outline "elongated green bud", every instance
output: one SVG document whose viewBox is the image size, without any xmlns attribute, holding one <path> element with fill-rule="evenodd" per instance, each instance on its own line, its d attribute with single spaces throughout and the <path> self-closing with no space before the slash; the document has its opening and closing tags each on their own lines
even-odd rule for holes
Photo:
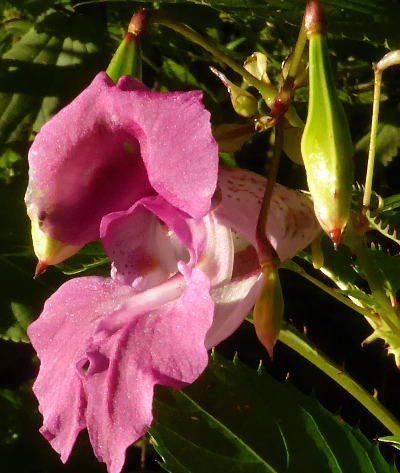
<svg viewBox="0 0 400 473">
<path fill-rule="evenodd" d="M 228 80 L 224 74 L 213 67 L 210 67 L 210 69 L 221 81 L 227 89 L 230 96 L 232 105 L 236 113 L 244 117 L 249 118 L 254 116 L 258 113 L 258 109 L 257 100 L 252 94 L 234 84 L 229 80 Z"/>
<path fill-rule="evenodd" d="M 305 27 L 309 45 L 309 106 L 307 120 L 302 139 L 301 147 L 303 159 L 306 170 L 309 189 L 313 198 L 315 213 L 323 229 L 329 236 L 337 248 L 344 228 L 349 218 L 353 177 L 353 147 L 347 120 L 342 106 L 338 98 L 333 79 L 326 42 L 326 22 L 322 6 L 319 1 L 313 0 L 307 4 L 305 16 Z"/>
<path fill-rule="evenodd" d="M 115 53 L 106 71 L 110 78 L 116 83 L 123 75 L 129 75 L 141 79 L 142 75 L 141 37 L 146 26 L 147 20 L 146 10 L 142 10 L 133 16 L 128 27 L 128 31 Z"/>
<path fill-rule="evenodd" d="M 278 339 L 283 320 L 284 306 L 283 296 L 277 267 L 271 262 L 263 264 L 264 281 L 263 286 L 256 302 L 253 313 L 253 321 L 257 336 L 260 341 L 265 347 L 271 359 L 273 356 L 273 349 Z"/>
</svg>

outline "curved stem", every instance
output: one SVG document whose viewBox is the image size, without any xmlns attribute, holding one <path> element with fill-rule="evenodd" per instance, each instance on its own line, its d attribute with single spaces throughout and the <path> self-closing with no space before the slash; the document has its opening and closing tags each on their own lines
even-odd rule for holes
<svg viewBox="0 0 400 473">
<path fill-rule="evenodd" d="M 279 340 L 299 354 L 321 370 L 343 388 L 357 400 L 378 420 L 394 435 L 400 435 L 400 423 L 375 397 L 368 392 L 337 365 L 333 362 L 303 335 L 291 325 L 285 323 L 280 333 Z"/>
<path fill-rule="evenodd" d="M 307 273 L 303 268 L 292 261 L 289 261 L 283 269 L 288 269 L 298 274 L 309 281 L 320 289 L 348 307 L 362 315 L 372 322 L 376 324 L 378 323 L 378 316 L 368 309 L 360 306 L 351 301 L 348 297 L 340 293 L 335 289 L 328 286 L 316 278 Z"/>
<path fill-rule="evenodd" d="M 386 54 L 378 63 L 374 65 L 374 90 L 373 107 L 370 139 L 368 159 L 366 178 L 363 202 L 363 211 L 366 212 L 370 203 L 375 156 L 377 136 L 378 120 L 379 113 L 382 78 L 383 73 L 387 68 L 400 65 L 400 50 L 395 50 Z"/>
<path fill-rule="evenodd" d="M 277 93 L 277 89 L 273 86 L 261 81 L 248 72 L 244 67 L 237 63 L 230 57 L 194 30 L 183 24 L 178 22 L 155 10 L 143 10 L 136 15 L 144 14 L 147 16 L 146 20 L 148 24 L 157 23 L 167 27 L 187 38 L 194 43 L 200 46 L 215 57 L 216 59 L 229 67 L 244 78 L 247 82 L 258 90 L 269 107 L 273 106 Z M 292 126 L 303 126 L 303 123 L 292 105 L 286 113 L 285 117 Z"/>
<path fill-rule="evenodd" d="M 283 130 L 281 122 L 280 120 L 276 125 L 275 134 L 275 141 L 272 161 L 264 194 L 263 200 L 258 219 L 256 230 L 256 236 L 260 262 L 275 260 L 277 258 L 277 254 L 269 241 L 266 233 L 269 209 L 279 167 L 280 157 L 283 144 Z"/>
<path fill-rule="evenodd" d="M 372 188 L 372 184 L 377 137 L 377 133 L 379 112 L 381 91 L 382 74 L 382 70 L 375 69 L 373 106 L 371 129 L 369 148 L 367 169 L 363 200 L 363 208 L 368 209 L 370 202 Z"/>
</svg>

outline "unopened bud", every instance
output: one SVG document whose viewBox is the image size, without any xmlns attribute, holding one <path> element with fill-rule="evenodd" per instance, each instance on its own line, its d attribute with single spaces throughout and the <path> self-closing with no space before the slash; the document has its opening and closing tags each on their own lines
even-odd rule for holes
<svg viewBox="0 0 400 473">
<path fill-rule="evenodd" d="M 266 263 L 263 268 L 264 278 L 264 282 L 253 311 L 253 319 L 257 337 L 266 349 L 270 357 L 273 358 L 273 351 L 275 344 L 278 339 L 283 319 L 284 307 L 284 303 L 281 285 L 277 268 L 273 264 Z"/>
<path fill-rule="evenodd" d="M 257 99 L 250 93 L 240 87 L 237 86 L 227 79 L 223 73 L 212 67 L 210 67 L 211 71 L 220 79 L 227 89 L 231 99 L 232 105 L 236 113 L 244 117 L 249 118 L 255 116 L 258 112 L 258 106 Z"/>
<path fill-rule="evenodd" d="M 259 52 L 255 52 L 250 56 L 248 57 L 244 63 L 243 67 L 251 74 L 259 80 L 267 84 L 271 84 L 267 74 L 267 68 L 268 58 L 263 53 Z"/>
<path fill-rule="evenodd" d="M 347 120 L 335 88 L 328 53 L 325 34 L 326 30 L 326 25 L 321 3 L 314 0 L 308 4 L 306 12 L 306 29 L 309 40 L 309 103 L 308 114 L 301 145 L 303 159 L 307 175 L 308 186 L 314 202 L 315 213 L 323 229 L 329 235 L 336 248 L 340 241 L 341 235 L 350 215 L 350 210 L 353 176 L 353 147 Z"/>
<path fill-rule="evenodd" d="M 142 75 L 141 37 L 147 24 L 147 10 L 144 9 L 134 14 L 128 27 L 128 31 L 115 53 L 106 71 L 109 77 L 116 83 L 122 76 L 127 75 L 141 79 Z"/>
</svg>

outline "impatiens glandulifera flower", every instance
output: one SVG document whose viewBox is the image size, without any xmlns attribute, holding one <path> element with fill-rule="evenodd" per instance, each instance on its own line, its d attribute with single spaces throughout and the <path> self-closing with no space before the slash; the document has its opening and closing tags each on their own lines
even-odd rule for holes
<svg viewBox="0 0 400 473">
<path fill-rule="evenodd" d="M 115 85 L 105 73 L 100 73 L 79 96 L 44 125 L 34 141 L 29 152 L 29 183 L 26 195 L 26 204 L 34 231 L 34 242 L 38 258 L 44 265 L 59 262 L 87 243 L 99 238 L 100 221 L 104 215 L 114 211 L 125 210 L 143 197 L 159 194 L 170 203 L 195 218 L 203 217 L 208 211 L 217 180 L 218 158 L 217 144 L 212 137 L 209 112 L 203 107 L 201 91 L 160 93 L 150 91 L 137 79 L 125 76 Z M 69 246 L 56 245 L 53 240 Z M 45 238 L 51 238 L 50 246 Z"/>
<path fill-rule="evenodd" d="M 109 473 L 119 473 L 123 467 L 126 448 L 144 435 L 152 421 L 153 386 L 160 384 L 178 389 L 196 380 L 208 364 L 207 350 L 224 340 L 239 326 L 254 305 L 263 284 L 263 277 L 254 248 L 257 221 L 266 179 L 246 171 L 228 168 L 220 170 L 219 185 L 212 210 L 203 218 L 193 218 L 158 195 L 142 198 L 127 210 L 108 214 L 101 221 L 101 237 L 112 264 L 111 278 L 87 277 L 73 279 L 64 284 L 49 298 L 39 319 L 29 327 L 28 334 L 41 362 L 39 375 L 33 387 L 44 419 L 41 432 L 61 456 L 63 462 L 67 461 L 79 432 L 86 427 L 97 459 L 106 463 Z M 272 200 L 267 233 L 281 261 L 289 259 L 314 239 L 319 230 L 310 201 L 299 193 L 277 185 Z"/>
<path fill-rule="evenodd" d="M 350 214 L 350 210 L 353 176 L 353 147 L 346 116 L 337 95 L 333 79 L 329 58 L 326 40 L 326 22 L 321 2 L 314 0 L 307 4 L 305 16 L 305 28 L 309 43 L 309 104 L 307 120 L 301 143 L 301 149 L 307 176 L 308 186 L 314 201 L 314 207 L 316 215 L 323 229 L 329 235 L 336 248 L 339 243 L 341 236 Z"/>
</svg>

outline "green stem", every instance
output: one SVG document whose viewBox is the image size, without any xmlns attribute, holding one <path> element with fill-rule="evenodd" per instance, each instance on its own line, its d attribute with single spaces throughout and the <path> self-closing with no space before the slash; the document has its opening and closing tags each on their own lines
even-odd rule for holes
<svg viewBox="0 0 400 473">
<path fill-rule="evenodd" d="M 367 169 L 363 200 L 363 207 L 366 211 L 369 208 L 371 196 L 373 175 L 377 136 L 378 122 L 380 103 L 382 76 L 383 71 L 376 69 L 374 71 L 374 88 L 373 107 L 370 139 L 369 148 Z"/>
<path fill-rule="evenodd" d="M 338 366 L 322 353 L 303 335 L 291 325 L 285 323 L 280 333 L 279 340 L 299 354 L 321 370 L 343 388 L 357 400 L 378 420 L 394 435 L 400 435 L 400 423 L 376 398 L 369 393 Z"/>
<path fill-rule="evenodd" d="M 285 269 L 288 269 L 298 274 L 316 286 L 323 291 L 348 307 L 362 315 L 376 325 L 380 322 L 378 316 L 368 309 L 360 306 L 351 301 L 348 297 L 340 293 L 335 289 L 328 286 L 316 278 L 307 273 L 304 269 L 290 261 L 287 264 Z"/>
<path fill-rule="evenodd" d="M 277 256 L 275 251 L 268 239 L 266 231 L 267 227 L 268 217 L 271 200 L 278 171 L 283 142 L 283 130 L 282 125 L 280 120 L 275 127 L 275 141 L 272 160 L 264 195 L 263 200 L 258 219 L 256 231 L 256 235 L 258 247 L 259 257 L 261 262 L 275 260 Z"/>
<path fill-rule="evenodd" d="M 277 95 L 273 110 L 279 113 L 279 111 L 288 107 L 293 100 L 294 96 L 295 87 L 294 87 L 299 65 L 301 60 L 307 39 L 305 27 L 305 21 L 303 16 L 303 19 L 295 47 L 290 59 L 290 63 L 288 72 L 283 84 L 278 94 Z M 302 124 L 297 125 L 302 127 Z"/>
<path fill-rule="evenodd" d="M 376 266 L 368 253 L 364 236 L 362 235 L 357 238 L 350 246 L 352 252 L 356 255 L 357 261 L 364 274 L 365 278 L 368 283 L 369 287 L 374 298 L 378 303 L 380 308 L 379 313 L 380 318 L 389 326 L 392 332 L 398 336 L 400 336 L 399 320 L 397 315 L 391 304 L 389 299 L 386 294 L 384 287 L 384 281 L 380 272 L 379 267 Z"/>
<path fill-rule="evenodd" d="M 307 39 L 304 20 L 304 16 L 303 19 L 292 57 L 287 77 L 294 81 L 296 77 L 298 69 L 303 53 L 306 43 Z"/>
<path fill-rule="evenodd" d="M 275 87 L 259 80 L 247 71 L 244 67 L 237 63 L 230 57 L 216 47 L 210 42 L 195 31 L 187 26 L 172 19 L 157 11 L 151 10 L 146 10 L 147 20 L 148 24 L 157 23 L 167 27 L 180 34 L 201 47 L 211 54 L 219 61 L 228 66 L 234 71 L 243 77 L 247 82 L 258 90 L 261 94 L 268 106 L 271 107 L 274 103 L 277 92 Z M 290 107 L 285 116 L 292 126 L 302 126 L 303 122 L 297 114 L 294 107 Z"/>
<path fill-rule="evenodd" d="M 374 65 L 374 90 L 373 107 L 370 139 L 368 159 L 366 178 L 363 202 L 364 213 L 368 208 L 370 203 L 372 184 L 377 137 L 378 119 L 379 113 L 382 78 L 383 73 L 387 68 L 400 65 L 400 50 L 395 50 L 386 54 L 378 63 Z"/>
</svg>

